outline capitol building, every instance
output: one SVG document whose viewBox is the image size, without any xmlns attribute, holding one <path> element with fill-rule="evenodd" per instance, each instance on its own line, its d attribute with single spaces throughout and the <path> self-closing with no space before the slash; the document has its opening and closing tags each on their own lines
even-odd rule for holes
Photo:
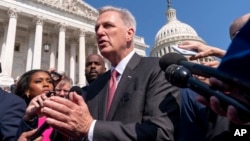
<svg viewBox="0 0 250 141">
<path fill-rule="evenodd" d="M 167 22 L 166 23 L 157 33 L 155 37 L 155 42 L 153 47 L 150 53 L 150 56 L 155 57 L 160 57 L 168 53 L 172 52 L 181 53 L 173 47 L 175 47 L 180 43 L 184 41 L 193 41 L 198 42 L 203 44 L 207 44 L 206 43 L 201 37 L 200 38 L 194 29 L 189 25 L 178 20 L 177 18 L 176 11 L 171 5 L 171 1 L 169 0 L 168 1 L 168 8 L 166 14 L 167 18 Z M 201 58 L 195 62 L 198 62 L 196 63 L 206 62 L 210 61 L 215 60 L 215 57 L 211 56 L 203 58 Z M 187 57 L 187 60 L 190 56 L 190 54 L 181 54 Z"/>
<path fill-rule="evenodd" d="M 11 85 L 16 77 L 32 69 L 43 69 L 56 68 L 57 71 L 64 72 L 71 77 L 75 85 L 83 86 L 86 85 L 85 74 L 85 59 L 88 54 L 99 53 L 95 37 L 95 21 L 98 15 L 97 9 L 81 0 L 0 0 L 0 59 L 2 70 L 0 74 L 0 86 L 7 86 Z M 145 44 L 143 37 L 136 36 L 134 40 L 135 48 L 135 52 L 142 56 L 146 56 L 146 50 L 149 46 Z M 160 48 L 151 52 L 154 56 L 162 52 L 164 41 L 161 39 L 166 35 L 160 35 L 163 33 L 159 33 L 156 46 Z M 108 61 L 106 61 L 106 65 L 109 66 Z"/>
<path fill-rule="evenodd" d="M 86 85 L 85 74 L 85 64 L 86 56 L 93 53 L 99 53 L 95 37 L 95 24 L 98 14 L 98 10 L 82 0 L 0 0 L 0 60 L 2 71 L 0 74 L 0 87 L 9 86 L 13 83 L 15 78 L 32 69 L 42 69 L 47 70 L 50 68 L 55 68 L 59 72 L 64 72 L 72 78 L 74 85 L 82 86 Z M 191 26 L 178 20 L 177 18 L 176 11 L 171 5 L 171 1 L 168 0 L 167 13 L 166 11 L 167 22 L 157 33 L 155 37 L 155 42 L 150 53 L 150 56 L 155 57 L 160 57 L 170 52 L 179 52 L 173 47 L 182 42 L 189 40 L 207 44 L 196 32 Z M 146 56 L 146 49 L 150 47 L 144 42 L 144 37 L 135 36 L 134 42 L 135 52 L 142 56 Z M 215 59 L 214 57 L 207 57 L 197 60 L 198 62 L 211 61 Z M 107 69 L 110 65 L 109 62 L 105 59 Z"/>
</svg>

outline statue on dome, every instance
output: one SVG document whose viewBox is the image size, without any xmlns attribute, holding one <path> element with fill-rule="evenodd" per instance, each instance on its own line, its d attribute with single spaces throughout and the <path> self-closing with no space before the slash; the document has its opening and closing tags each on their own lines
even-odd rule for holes
<svg viewBox="0 0 250 141">
<path fill-rule="evenodd" d="M 171 0 L 167 0 L 168 4 L 168 7 L 171 7 Z"/>
</svg>

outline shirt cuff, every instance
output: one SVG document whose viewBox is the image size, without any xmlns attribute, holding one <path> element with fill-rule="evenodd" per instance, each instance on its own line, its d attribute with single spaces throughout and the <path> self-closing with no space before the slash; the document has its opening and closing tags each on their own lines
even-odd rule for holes
<svg viewBox="0 0 250 141">
<path fill-rule="evenodd" d="M 91 124 L 88 134 L 88 141 L 93 141 L 94 128 L 95 126 L 96 120 L 94 120 Z"/>
</svg>

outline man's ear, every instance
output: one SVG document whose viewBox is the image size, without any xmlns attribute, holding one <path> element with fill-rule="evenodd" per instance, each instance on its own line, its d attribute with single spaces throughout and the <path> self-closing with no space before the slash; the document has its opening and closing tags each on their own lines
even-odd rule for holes
<svg viewBox="0 0 250 141">
<path fill-rule="evenodd" d="M 135 33 L 133 32 L 135 32 L 133 28 L 131 26 L 129 29 L 128 27 L 127 34 L 127 40 L 133 40 L 134 36 Z"/>
</svg>

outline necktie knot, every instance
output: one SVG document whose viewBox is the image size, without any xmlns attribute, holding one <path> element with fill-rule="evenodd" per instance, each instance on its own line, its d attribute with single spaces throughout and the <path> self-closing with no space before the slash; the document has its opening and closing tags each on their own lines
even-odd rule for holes
<svg viewBox="0 0 250 141">
<path fill-rule="evenodd" d="M 111 77 L 117 77 L 119 73 L 114 69 L 111 73 Z"/>
</svg>

